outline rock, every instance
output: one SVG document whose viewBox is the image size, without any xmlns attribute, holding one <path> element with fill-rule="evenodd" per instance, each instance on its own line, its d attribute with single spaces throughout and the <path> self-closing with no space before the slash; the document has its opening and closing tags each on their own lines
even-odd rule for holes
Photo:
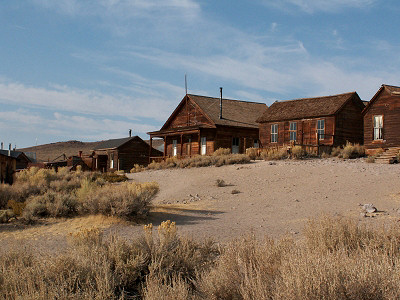
<svg viewBox="0 0 400 300">
<path fill-rule="evenodd" d="M 372 213 L 377 212 L 377 208 L 373 206 L 375 205 L 372 204 L 359 204 L 364 211 L 368 213 Z"/>
</svg>

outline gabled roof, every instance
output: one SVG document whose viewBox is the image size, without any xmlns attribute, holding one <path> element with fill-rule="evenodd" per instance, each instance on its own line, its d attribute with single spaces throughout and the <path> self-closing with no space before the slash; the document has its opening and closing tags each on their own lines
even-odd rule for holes
<svg viewBox="0 0 400 300">
<path fill-rule="evenodd" d="M 0 150 L 0 154 L 4 154 L 3 155 L 12 157 L 16 159 L 20 159 L 19 158 L 21 155 L 30 161 L 32 160 L 28 158 L 24 153 L 24 152 L 12 150 L 10 152 L 10 156 L 9 154 L 9 150 Z"/>
<path fill-rule="evenodd" d="M 197 124 L 198 127 L 214 127 L 218 125 L 239 127 L 258 128 L 257 120 L 267 108 L 266 103 L 251 102 L 239 100 L 222 99 L 222 119 L 219 118 L 220 108 L 220 98 L 216 98 L 197 95 L 189 94 L 185 96 L 177 107 L 163 126 L 160 131 L 164 131 L 184 104 L 187 98 L 193 102 L 210 122 L 210 124 Z"/>
<path fill-rule="evenodd" d="M 196 103 L 204 112 L 208 118 L 210 118 L 215 125 L 247 127 L 251 127 L 258 128 L 257 120 L 267 108 L 266 103 L 251 102 L 238 100 L 222 99 L 222 119 L 219 118 L 220 108 L 220 98 L 215 98 L 190 94 L 188 97 Z"/>
<path fill-rule="evenodd" d="M 273 103 L 261 117 L 256 121 L 260 123 L 275 121 L 291 120 L 309 118 L 313 118 L 334 115 L 350 100 L 354 97 L 359 99 L 361 107 L 364 107 L 356 91 L 355 92 L 347 93 L 329 96 L 310 98 L 306 98 L 284 101 Z"/>
<path fill-rule="evenodd" d="M 138 138 L 140 139 L 140 137 L 136 136 L 133 137 L 131 137 L 116 139 L 112 139 L 104 141 L 95 148 L 94 150 L 117 149 L 115 148 L 118 148 L 131 140 Z"/>
<path fill-rule="evenodd" d="M 382 91 L 386 89 L 392 96 L 400 96 L 400 87 L 383 84 L 382 84 L 380 88 L 377 92 L 369 102 L 364 109 L 362 113 L 365 114 L 373 104 L 376 100 Z"/>
</svg>

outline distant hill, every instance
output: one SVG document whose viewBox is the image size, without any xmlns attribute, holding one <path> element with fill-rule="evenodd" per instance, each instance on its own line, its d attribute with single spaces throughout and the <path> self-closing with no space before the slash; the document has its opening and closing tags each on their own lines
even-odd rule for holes
<svg viewBox="0 0 400 300">
<path fill-rule="evenodd" d="M 52 161 L 64 154 L 68 157 L 74 155 L 78 155 L 79 151 L 82 151 L 83 154 L 90 154 L 92 150 L 96 148 L 103 141 L 93 142 L 83 142 L 74 140 L 70 140 L 72 141 L 59 142 L 18 149 L 18 151 L 29 152 L 36 152 L 36 158 L 38 162 L 48 161 Z M 163 151 L 163 144 L 162 140 L 153 140 L 153 147 Z M 146 140 L 147 144 L 150 142 Z"/>
</svg>

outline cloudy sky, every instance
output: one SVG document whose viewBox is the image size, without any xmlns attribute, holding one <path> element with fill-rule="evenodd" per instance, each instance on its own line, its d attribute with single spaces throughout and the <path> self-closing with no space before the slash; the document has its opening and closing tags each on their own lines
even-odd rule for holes
<svg viewBox="0 0 400 300">
<path fill-rule="evenodd" d="M 362 99 L 369 100 L 382 84 L 400 85 L 400 18 L 400 3 L 394 0 L 255 0 L 251 1 L 207 0 L 22 0 L 0 2 L 0 140 L 21 147 L 67 140 L 94 141 L 127 136 L 131 127 L 135 135 L 147 138 L 146 132 L 159 129 L 184 95 L 184 74 L 188 74 L 188 93 L 219 97 L 219 86 L 224 87 L 224 96 L 230 98 L 257 101 L 269 104 L 273 101 L 357 91 Z"/>
</svg>

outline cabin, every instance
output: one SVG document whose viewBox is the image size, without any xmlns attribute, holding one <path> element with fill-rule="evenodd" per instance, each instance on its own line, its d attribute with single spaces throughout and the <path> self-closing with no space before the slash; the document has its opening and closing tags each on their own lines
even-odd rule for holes
<svg viewBox="0 0 400 300">
<path fill-rule="evenodd" d="M 16 158 L 16 170 L 22 170 L 28 168 L 28 166 L 32 161 L 24 152 L 12 150 L 0 150 L 0 154 L 6 155 L 9 156 Z"/>
<path fill-rule="evenodd" d="M 149 132 L 150 138 L 150 145 L 152 145 L 153 138 L 162 138 L 164 141 L 164 159 L 168 157 L 188 157 L 196 155 L 209 155 L 219 148 L 230 148 L 232 153 L 245 153 L 247 148 L 259 146 L 258 131 L 258 126 L 256 120 L 267 108 L 266 104 L 260 103 L 226 99 L 187 94 L 181 101 L 169 118 L 159 131 Z"/>
<path fill-rule="evenodd" d="M 263 148 L 297 145 L 303 146 L 309 151 L 320 151 L 329 152 L 332 147 L 344 145 L 347 142 L 363 144 L 363 124 L 362 111 L 365 105 L 356 92 L 352 92 L 336 95 L 275 102 L 268 109 L 258 120 L 260 131 L 260 141 Z"/>
<path fill-rule="evenodd" d="M 0 183 L 5 183 L 12 184 L 13 182 L 14 173 L 16 172 L 16 168 L 17 160 L 16 158 L 7 154 L 5 154 L 1 152 L 0 155 Z"/>
<path fill-rule="evenodd" d="M 128 171 L 132 169 L 135 164 L 147 166 L 149 162 L 149 156 L 158 157 L 162 157 L 163 153 L 153 148 L 147 143 L 137 136 L 131 137 L 117 139 L 112 139 L 105 141 L 98 145 L 96 149 L 93 150 L 93 159 L 92 168 L 95 170 L 111 172 L 121 170 Z"/>
<path fill-rule="evenodd" d="M 400 147 L 400 87 L 383 84 L 367 105 L 363 111 L 364 125 L 364 144 L 367 154 L 374 154 L 378 149 L 387 150 L 391 148 L 396 148 Z M 399 149 L 395 149 L 397 153 Z"/>
</svg>

